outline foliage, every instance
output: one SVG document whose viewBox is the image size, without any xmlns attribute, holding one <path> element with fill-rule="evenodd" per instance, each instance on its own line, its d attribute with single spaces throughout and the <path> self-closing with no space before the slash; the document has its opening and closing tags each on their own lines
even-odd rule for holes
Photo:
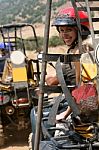
<svg viewBox="0 0 99 150">
<path fill-rule="evenodd" d="M 64 42 L 57 36 L 52 36 L 49 40 L 49 46 L 54 47 L 58 46 L 59 45 L 64 45 Z"/>
<path fill-rule="evenodd" d="M 24 42 L 25 49 L 30 51 L 35 50 L 37 50 L 37 47 L 33 38 L 27 38 L 29 39 L 25 39 Z M 64 42 L 57 36 L 52 36 L 49 40 L 49 45 L 47 46 L 51 47 L 55 47 L 59 45 L 64 45 Z M 38 41 L 39 49 L 40 52 L 43 48 L 43 46 L 44 38 L 42 37 L 37 37 Z M 20 43 L 22 42 L 17 41 Z"/>
<path fill-rule="evenodd" d="M 0 24 L 8 24 L 13 22 L 17 23 L 16 22 L 20 23 L 25 22 L 29 23 L 42 22 L 42 17 L 45 16 L 46 10 L 46 1 L 36 0 L 14 0 L 16 1 L 10 0 L 0 0 Z M 66 0 L 60 0 L 57 2 L 56 2 L 53 0 L 52 5 L 52 11 L 54 12 L 57 8 L 66 3 Z"/>
<path fill-rule="evenodd" d="M 39 51 L 41 51 L 43 46 L 43 37 L 37 37 L 38 41 L 38 43 L 39 47 L 38 48 L 36 44 L 34 38 L 30 38 L 32 37 L 29 38 L 24 41 L 25 45 L 24 43 L 25 47 L 25 49 L 30 51 L 33 50 L 37 50 L 37 52 L 39 48 Z"/>
</svg>

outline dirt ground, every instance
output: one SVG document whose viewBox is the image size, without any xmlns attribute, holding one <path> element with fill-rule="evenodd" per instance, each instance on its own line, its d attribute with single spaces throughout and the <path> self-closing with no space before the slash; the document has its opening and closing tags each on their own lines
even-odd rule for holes
<svg viewBox="0 0 99 150">
<path fill-rule="evenodd" d="M 0 149 L 1 150 L 28 150 L 28 139 L 27 141 L 28 137 L 28 133 L 29 135 L 28 131 L 16 132 L 14 130 L 13 134 L 9 134 L 8 138 L 7 136 L 7 141 L 3 147 L 1 148 Z"/>
</svg>

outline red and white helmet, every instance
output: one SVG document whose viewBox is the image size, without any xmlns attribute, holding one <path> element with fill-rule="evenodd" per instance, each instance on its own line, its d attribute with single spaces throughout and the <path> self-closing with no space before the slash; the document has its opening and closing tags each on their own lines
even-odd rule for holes
<svg viewBox="0 0 99 150">
<path fill-rule="evenodd" d="M 75 11 L 73 7 L 69 7 L 67 8 L 61 9 L 55 19 L 52 25 L 53 26 L 69 25 L 72 26 L 77 25 Z M 83 19 L 83 21 L 81 21 L 81 25 L 82 25 L 88 28 L 89 30 L 89 25 L 88 16 L 86 12 L 84 11 L 78 11 L 78 15 L 81 20 Z"/>
</svg>

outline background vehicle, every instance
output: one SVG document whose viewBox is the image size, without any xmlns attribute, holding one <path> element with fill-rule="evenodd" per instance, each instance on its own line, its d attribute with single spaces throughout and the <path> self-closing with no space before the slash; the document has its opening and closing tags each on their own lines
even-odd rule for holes
<svg viewBox="0 0 99 150">
<path fill-rule="evenodd" d="M 12 129 L 20 131 L 20 130 L 27 129 L 30 125 L 30 112 L 31 108 L 35 105 L 37 105 L 37 98 L 35 98 L 35 94 L 34 89 L 38 86 L 40 78 L 39 65 L 39 63 L 37 59 L 32 59 L 28 58 L 27 53 L 28 49 L 33 50 L 33 49 L 38 50 L 39 48 L 35 30 L 32 24 L 15 24 L 5 25 L 0 27 L 0 33 L 1 49 L 8 52 L 3 56 L 3 54 L 0 58 L 0 66 L 3 63 L 2 69 L 0 73 L 0 146 L 4 145 L 6 130 L 10 130 L 12 133 Z M 29 37 L 25 36 L 26 31 L 32 34 Z"/>
</svg>

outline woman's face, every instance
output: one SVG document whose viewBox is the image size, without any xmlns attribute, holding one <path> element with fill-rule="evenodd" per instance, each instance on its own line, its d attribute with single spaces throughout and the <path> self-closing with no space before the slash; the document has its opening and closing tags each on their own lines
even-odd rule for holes
<svg viewBox="0 0 99 150">
<path fill-rule="evenodd" d="M 77 37 L 77 28 L 76 27 L 64 26 L 59 26 L 58 30 L 59 28 L 59 34 L 60 36 L 63 40 L 67 46 L 71 46 L 73 42 L 74 42 Z"/>
</svg>

